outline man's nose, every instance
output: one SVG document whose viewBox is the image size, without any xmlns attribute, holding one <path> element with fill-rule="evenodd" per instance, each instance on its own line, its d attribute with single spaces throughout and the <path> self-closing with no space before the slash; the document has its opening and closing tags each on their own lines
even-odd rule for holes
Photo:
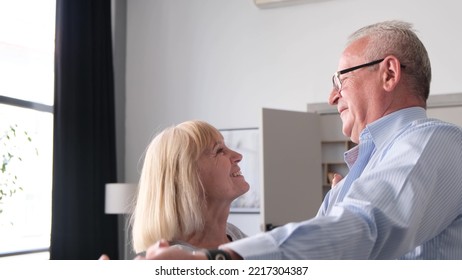
<svg viewBox="0 0 462 280">
<path fill-rule="evenodd" d="M 332 88 L 328 99 L 328 103 L 331 105 L 337 105 L 338 101 L 341 96 L 341 95 L 340 91 L 338 91 L 334 88 Z"/>
</svg>

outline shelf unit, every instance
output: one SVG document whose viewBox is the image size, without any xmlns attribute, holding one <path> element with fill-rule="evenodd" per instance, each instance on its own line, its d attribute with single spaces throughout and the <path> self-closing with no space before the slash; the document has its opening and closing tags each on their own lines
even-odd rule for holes
<svg viewBox="0 0 462 280">
<path fill-rule="evenodd" d="M 340 118 L 336 111 L 331 112 L 319 111 L 319 109 L 308 106 L 308 111 L 309 111 L 319 114 L 320 118 L 321 148 L 322 157 L 321 161 L 322 167 L 322 197 L 324 198 L 325 194 L 331 189 L 331 177 L 335 172 L 345 177 L 348 172 L 348 168 L 345 162 L 343 156 L 346 151 L 352 148 L 355 144 L 342 134 L 342 123 Z"/>
<path fill-rule="evenodd" d="M 348 172 L 348 168 L 346 164 L 343 159 L 344 152 L 350 149 L 355 145 L 353 142 L 346 140 L 342 141 L 321 141 L 322 155 L 322 193 L 324 197 L 331 188 L 332 182 L 332 178 L 334 173 L 338 173 L 344 178 Z"/>
</svg>

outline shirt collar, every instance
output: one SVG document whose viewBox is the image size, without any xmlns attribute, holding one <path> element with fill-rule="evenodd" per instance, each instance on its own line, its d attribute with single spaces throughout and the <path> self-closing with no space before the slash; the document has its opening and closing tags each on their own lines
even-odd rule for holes
<svg viewBox="0 0 462 280">
<path fill-rule="evenodd" d="M 427 117 L 425 109 L 421 107 L 411 107 L 409 108 L 402 109 L 387 115 L 367 125 L 360 134 L 359 143 L 371 138 L 375 145 L 376 149 L 380 149 L 387 142 L 390 137 L 395 137 L 398 132 L 415 120 L 426 118 Z M 359 145 L 356 146 L 344 153 L 344 157 L 345 161 L 350 168 L 357 159 L 359 149 Z"/>
<path fill-rule="evenodd" d="M 396 134 L 411 123 L 419 119 L 427 118 L 426 111 L 423 107 L 411 107 L 409 108 L 402 109 L 387 115 L 367 125 L 365 129 L 361 132 L 360 137 L 360 141 L 368 137 L 372 137 L 373 140 L 376 147 L 379 149 L 385 144 L 390 137 L 396 137 Z"/>
</svg>

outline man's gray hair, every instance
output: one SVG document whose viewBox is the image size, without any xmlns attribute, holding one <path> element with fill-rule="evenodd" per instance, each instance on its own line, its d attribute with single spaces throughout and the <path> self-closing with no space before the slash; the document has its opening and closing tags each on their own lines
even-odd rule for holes
<svg viewBox="0 0 462 280">
<path fill-rule="evenodd" d="M 426 101 L 430 93 L 431 73 L 431 64 L 425 47 L 416 34 L 416 32 L 413 28 L 412 24 L 403 21 L 393 20 L 381 22 L 364 27 L 358 30 L 349 36 L 347 43 L 348 45 L 357 40 L 365 37 L 369 39 L 368 45 L 366 49 L 365 58 L 370 61 L 386 57 L 388 55 L 392 55 L 398 58 L 401 64 L 405 66 L 404 73 L 409 77 L 408 82 L 412 90 L 416 95 L 420 96 Z"/>
</svg>

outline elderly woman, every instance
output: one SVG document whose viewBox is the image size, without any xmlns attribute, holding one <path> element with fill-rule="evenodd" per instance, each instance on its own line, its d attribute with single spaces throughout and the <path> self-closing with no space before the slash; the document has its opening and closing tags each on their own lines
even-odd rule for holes
<svg viewBox="0 0 462 280">
<path fill-rule="evenodd" d="M 249 185 L 242 175 L 238 164 L 242 159 L 242 155 L 230 149 L 225 145 L 221 133 L 214 127 L 204 121 L 187 121 L 176 126 L 167 128 L 156 136 L 149 145 L 146 153 L 139 183 L 139 190 L 132 219 L 133 233 L 133 246 L 136 253 L 144 251 L 151 245 L 160 240 L 168 240 L 170 244 L 179 244 L 191 248 L 202 248 L 213 249 L 224 243 L 239 239 L 245 236 L 238 228 L 227 222 L 232 201 L 249 190 Z"/>
</svg>

